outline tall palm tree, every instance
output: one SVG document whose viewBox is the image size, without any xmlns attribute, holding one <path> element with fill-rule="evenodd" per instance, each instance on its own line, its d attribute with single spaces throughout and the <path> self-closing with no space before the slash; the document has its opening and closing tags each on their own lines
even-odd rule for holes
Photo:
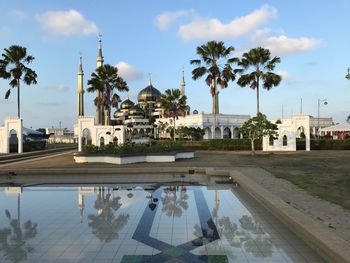
<svg viewBox="0 0 350 263">
<path fill-rule="evenodd" d="M 200 59 L 195 59 L 190 61 L 190 64 L 198 66 L 197 68 L 193 69 L 192 73 L 192 77 L 195 81 L 205 75 L 206 75 L 206 83 L 210 88 L 210 92 L 212 96 L 212 112 L 214 115 L 219 113 L 218 96 L 218 86 L 225 89 L 228 85 L 229 81 L 235 81 L 235 74 L 232 68 L 231 64 L 238 60 L 235 58 L 231 58 L 227 59 L 234 50 L 234 47 L 230 46 L 226 48 L 224 42 L 210 41 L 198 47 L 196 52 Z"/>
<path fill-rule="evenodd" d="M 241 68 L 237 69 L 236 72 L 239 72 L 241 75 L 237 82 L 238 85 L 242 87 L 246 87 L 248 86 L 253 89 L 256 89 L 257 103 L 257 114 L 260 112 L 259 107 L 259 92 L 260 84 L 263 83 L 263 88 L 269 90 L 273 87 L 279 85 L 282 77 L 272 72 L 274 69 L 277 63 L 280 63 L 280 57 L 275 57 L 271 59 L 271 54 L 269 50 L 261 47 L 251 49 L 249 52 L 244 53 L 238 63 Z"/>
<path fill-rule="evenodd" d="M 13 45 L 8 48 L 3 49 L 5 51 L 2 55 L 2 59 L 0 59 L 0 77 L 4 79 L 10 79 L 9 85 L 13 88 L 17 88 L 17 100 L 18 114 L 18 118 L 20 118 L 20 81 L 23 81 L 26 85 L 37 84 L 37 75 L 35 71 L 25 65 L 30 64 L 34 59 L 34 57 L 27 54 L 26 48 L 18 45 Z M 5 93 L 5 99 L 9 98 L 11 92 L 11 88 Z"/>
<path fill-rule="evenodd" d="M 174 138 L 173 136 L 174 141 L 176 140 L 175 135 L 175 121 L 178 117 L 179 116 L 184 116 L 186 113 L 187 107 L 186 102 L 187 98 L 185 95 L 181 97 L 181 91 L 178 89 L 169 89 L 164 92 L 166 93 L 161 96 L 160 101 L 161 105 L 164 110 L 164 116 L 173 119 L 173 132 Z"/>
<path fill-rule="evenodd" d="M 87 89 L 88 92 L 94 92 L 99 91 L 102 93 L 102 97 L 96 97 L 94 102 L 96 106 L 103 106 L 105 111 L 106 117 L 109 117 L 104 120 L 102 120 L 104 125 L 108 125 L 110 120 L 111 108 L 113 107 L 117 107 L 119 101 L 120 103 L 120 98 L 118 94 L 113 91 L 116 90 L 121 92 L 128 91 L 129 89 L 126 82 L 123 78 L 118 75 L 118 69 L 108 64 L 107 64 L 98 68 L 95 72 L 91 74 L 91 79 L 87 81 L 89 86 Z"/>
</svg>

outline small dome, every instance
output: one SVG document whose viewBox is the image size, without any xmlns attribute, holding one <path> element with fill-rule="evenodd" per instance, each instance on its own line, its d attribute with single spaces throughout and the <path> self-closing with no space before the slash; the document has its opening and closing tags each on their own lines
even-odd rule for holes
<svg viewBox="0 0 350 263">
<path fill-rule="evenodd" d="M 198 114 L 198 110 L 194 110 L 193 113 L 194 115 Z"/>
<path fill-rule="evenodd" d="M 157 89 L 150 83 L 147 87 L 140 91 L 138 95 L 138 102 L 142 102 L 157 101 L 159 100 L 161 96 L 161 92 Z"/>
<path fill-rule="evenodd" d="M 118 118 L 124 116 L 125 115 L 125 111 L 124 113 L 121 109 L 118 109 L 118 110 L 114 112 L 113 116 L 115 117 L 113 118 Z"/>
<path fill-rule="evenodd" d="M 121 103 L 120 108 L 123 109 L 128 109 L 135 105 L 136 104 L 129 99 L 127 99 Z"/>
<path fill-rule="evenodd" d="M 140 107 L 139 105 L 136 105 L 132 106 L 129 110 L 129 115 L 134 116 L 144 116 L 144 112 Z"/>
</svg>

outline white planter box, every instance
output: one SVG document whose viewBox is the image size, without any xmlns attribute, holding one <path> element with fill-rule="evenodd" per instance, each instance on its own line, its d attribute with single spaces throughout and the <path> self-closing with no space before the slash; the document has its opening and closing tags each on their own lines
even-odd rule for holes
<svg viewBox="0 0 350 263">
<path fill-rule="evenodd" d="M 155 163 L 162 162 L 174 162 L 178 159 L 185 159 L 194 158 L 194 151 L 185 151 L 183 152 L 179 152 L 159 154 L 151 154 L 129 155 L 125 155 L 121 156 L 115 155 L 116 156 L 110 155 L 102 155 L 78 154 L 80 153 L 74 155 L 74 159 L 76 163 L 100 163 L 123 164 L 127 164 L 145 162 Z"/>
</svg>

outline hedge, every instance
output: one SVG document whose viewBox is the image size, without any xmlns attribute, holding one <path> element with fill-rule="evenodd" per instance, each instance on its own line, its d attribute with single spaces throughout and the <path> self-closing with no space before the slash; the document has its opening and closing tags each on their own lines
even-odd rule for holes
<svg viewBox="0 0 350 263">
<path fill-rule="evenodd" d="M 226 150 L 230 151 L 251 150 L 251 143 L 249 139 L 209 139 L 211 140 L 193 141 L 181 141 L 181 142 L 184 146 L 185 147 L 194 150 Z M 258 150 L 262 150 L 262 141 L 258 139 L 255 143 L 255 149 Z"/>
<path fill-rule="evenodd" d="M 350 150 L 350 139 L 340 140 L 328 140 L 322 139 L 320 140 L 311 140 L 310 142 L 310 146 L 311 150 Z"/>
</svg>

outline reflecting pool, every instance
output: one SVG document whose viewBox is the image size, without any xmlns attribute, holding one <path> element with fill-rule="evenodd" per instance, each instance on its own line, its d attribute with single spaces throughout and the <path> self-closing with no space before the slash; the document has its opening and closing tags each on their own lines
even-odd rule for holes
<svg viewBox="0 0 350 263">
<path fill-rule="evenodd" d="M 4 187 L 0 188 L 0 262 L 194 262 L 324 262 L 320 257 L 246 193 L 242 189 L 217 186 L 213 187 L 184 185 L 155 186 L 157 185 L 144 185 L 125 188 L 121 185 L 97 186 L 86 185 L 82 186 L 68 186 Z"/>
</svg>

